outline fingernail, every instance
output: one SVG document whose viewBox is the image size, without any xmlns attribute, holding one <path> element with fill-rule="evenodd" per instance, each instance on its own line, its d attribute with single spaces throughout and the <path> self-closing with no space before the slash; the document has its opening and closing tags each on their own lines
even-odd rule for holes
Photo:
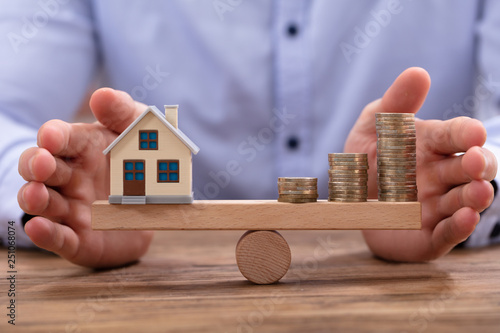
<svg viewBox="0 0 500 333">
<path fill-rule="evenodd" d="M 25 197 L 25 191 L 26 187 L 25 186 L 21 189 L 21 193 L 20 194 L 22 202 L 24 203 L 26 202 Z"/>
<path fill-rule="evenodd" d="M 28 162 L 29 171 L 30 171 L 32 177 L 34 177 L 33 166 L 35 158 L 35 156 L 32 156 Z"/>
<path fill-rule="evenodd" d="M 485 179 L 487 176 L 487 171 L 489 163 L 487 158 L 485 154 L 484 153 L 483 151 L 484 165 L 484 166 L 482 174 L 482 178 Z"/>
</svg>

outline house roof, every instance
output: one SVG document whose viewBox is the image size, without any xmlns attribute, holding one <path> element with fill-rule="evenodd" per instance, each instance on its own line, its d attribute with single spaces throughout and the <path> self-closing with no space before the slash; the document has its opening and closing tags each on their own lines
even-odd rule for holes
<svg viewBox="0 0 500 333">
<path fill-rule="evenodd" d="M 103 152 L 104 154 L 108 154 L 139 122 L 142 119 L 149 113 L 151 113 L 154 115 L 188 148 L 190 149 L 193 154 L 197 154 L 199 152 L 200 148 L 185 135 L 180 129 L 176 128 L 166 120 L 163 114 L 154 106 L 150 106 L 119 135 Z"/>
</svg>

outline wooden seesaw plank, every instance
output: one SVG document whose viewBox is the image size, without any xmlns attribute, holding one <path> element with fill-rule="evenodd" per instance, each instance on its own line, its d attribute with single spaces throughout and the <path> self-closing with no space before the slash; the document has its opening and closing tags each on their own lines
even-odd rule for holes
<svg viewBox="0 0 500 333">
<path fill-rule="evenodd" d="M 112 205 L 105 200 L 94 202 L 92 206 L 92 228 L 98 230 L 347 230 L 370 229 L 421 229 L 421 204 L 417 202 L 383 202 L 375 201 L 346 203 L 322 201 L 298 204 L 288 203 L 281 203 L 274 200 L 219 200 L 195 201 L 191 204 L 145 205 Z"/>
</svg>

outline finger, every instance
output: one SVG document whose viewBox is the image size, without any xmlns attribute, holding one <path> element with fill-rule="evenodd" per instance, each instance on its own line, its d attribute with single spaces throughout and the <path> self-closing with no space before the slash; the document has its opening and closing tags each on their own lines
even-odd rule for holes
<svg viewBox="0 0 500 333">
<path fill-rule="evenodd" d="M 51 155 L 46 149 L 33 147 L 28 149 L 24 152 L 22 154 L 19 160 L 19 166 L 18 166 L 20 175 L 27 181 L 34 181 L 44 183 L 49 186 L 61 186 L 67 184 L 71 178 L 72 170 L 65 162 L 58 158 Z"/>
<path fill-rule="evenodd" d="M 97 120 L 107 128 L 117 133 L 122 132 L 148 107 L 144 104 L 134 101 L 130 95 L 122 91 L 115 90 L 110 88 L 102 88 L 95 91 L 92 95 L 90 101 L 90 106 Z"/>
<path fill-rule="evenodd" d="M 117 267 L 131 262 L 137 259 L 146 253 L 154 233 L 150 231 L 136 231 L 133 238 L 130 233 L 125 231 L 106 232 L 106 238 L 101 237 L 97 231 L 91 231 L 92 235 L 84 232 L 76 233 L 73 229 L 66 225 L 55 223 L 48 219 L 43 217 L 35 217 L 25 224 L 25 232 L 35 244 L 39 247 L 55 253 L 64 258 L 76 264 L 88 267 L 103 268 Z"/>
<path fill-rule="evenodd" d="M 472 147 L 465 153 L 463 163 L 463 167 L 466 172 L 471 179 L 477 179 L 475 180 L 483 179 L 488 181 L 492 181 L 496 176 L 498 168 L 497 160 L 495 156 L 492 152 L 485 148 L 481 147 Z"/>
<path fill-rule="evenodd" d="M 481 212 L 485 209 L 490 206 L 494 195 L 494 191 L 490 182 L 483 180 L 479 181 L 475 180 L 469 183 L 455 187 L 439 198 L 437 205 L 437 210 L 441 217 L 447 217 L 452 215 L 457 211 L 464 207 L 468 207 L 476 211 Z"/>
<path fill-rule="evenodd" d="M 25 231 L 35 245 L 39 247 L 57 254 L 64 258 L 69 259 L 73 258 L 78 251 L 79 241 L 77 234 L 69 227 L 61 224 L 55 223 L 46 218 L 38 216 L 27 222 L 25 226 Z"/>
<path fill-rule="evenodd" d="M 406 70 L 401 73 L 387 90 L 382 99 L 377 100 L 367 105 L 360 116 L 356 125 L 360 131 L 369 132 L 375 132 L 375 113 L 387 112 L 388 113 L 416 113 L 420 108 L 424 102 L 430 87 L 430 78 L 428 73 L 422 68 L 413 67 Z"/>
<path fill-rule="evenodd" d="M 54 158 L 46 149 L 36 148 L 38 147 L 33 147 L 24 151 L 19 158 L 18 167 L 19 174 L 27 181 L 34 181 L 43 182 L 51 176 L 54 172 L 56 168 L 56 163 Z"/>
<path fill-rule="evenodd" d="M 413 67 L 404 71 L 394 82 L 384 95 L 382 99 L 382 104 L 383 112 L 396 113 L 415 113 L 420 109 L 424 102 L 429 91 L 431 82 L 429 74 L 423 68 Z"/>
<path fill-rule="evenodd" d="M 477 146 L 483 146 L 486 140 L 486 130 L 479 120 L 466 117 L 459 117 L 444 121 L 433 120 L 431 121 L 417 121 L 417 129 L 418 145 L 423 147 L 427 150 L 439 154 L 448 155 L 458 153 L 465 152 L 472 147 Z"/>
<path fill-rule="evenodd" d="M 472 233 L 480 218 L 479 212 L 469 207 L 464 207 L 455 212 L 451 217 L 445 219 L 438 223 L 432 234 L 432 250 L 433 254 L 431 259 L 437 258 L 447 253 L 454 247 L 468 238 Z"/>
<path fill-rule="evenodd" d="M 435 170 L 439 184 L 448 185 L 458 185 L 467 183 L 473 180 L 479 180 L 483 179 L 489 181 L 495 178 L 497 170 L 497 162 L 493 153 L 485 148 L 479 147 L 471 147 L 465 154 L 458 156 L 453 156 L 434 162 L 436 166 Z"/>
<path fill-rule="evenodd" d="M 41 126 L 38 132 L 38 147 L 47 149 L 52 155 L 66 157 L 75 157 L 81 155 L 84 151 L 94 153 L 105 148 L 106 145 L 110 138 L 106 136 L 100 128 L 94 124 L 82 124 L 80 123 L 72 124 L 59 120 L 50 120 Z"/>
<path fill-rule="evenodd" d="M 50 188 L 47 188 L 44 184 L 37 182 L 30 182 L 21 187 L 18 193 L 18 202 L 21 209 L 25 212 L 31 215 L 40 215 L 52 219 L 59 220 L 68 215 L 70 212 L 69 202 L 56 191 Z"/>
</svg>

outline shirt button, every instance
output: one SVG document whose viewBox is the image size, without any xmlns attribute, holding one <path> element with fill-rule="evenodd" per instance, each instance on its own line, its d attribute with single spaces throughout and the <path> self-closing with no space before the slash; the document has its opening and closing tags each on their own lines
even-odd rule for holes
<svg viewBox="0 0 500 333">
<path fill-rule="evenodd" d="M 294 150 L 298 149 L 300 142 L 298 138 L 294 136 L 293 136 L 289 138 L 287 142 L 287 145 L 290 150 Z"/>
<path fill-rule="evenodd" d="M 299 30 L 296 24 L 292 23 L 288 26 L 287 30 L 287 34 L 291 37 L 295 37 L 298 34 Z"/>
</svg>

